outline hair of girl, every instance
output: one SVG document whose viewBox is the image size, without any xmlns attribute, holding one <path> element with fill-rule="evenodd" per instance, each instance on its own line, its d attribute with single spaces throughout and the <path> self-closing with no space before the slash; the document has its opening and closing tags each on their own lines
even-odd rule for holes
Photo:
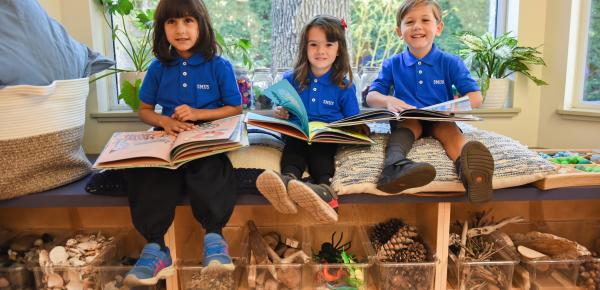
<svg viewBox="0 0 600 290">
<path fill-rule="evenodd" d="M 161 0 L 158 5 L 155 12 L 154 19 L 153 48 L 153 52 L 157 59 L 164 63 L 170 62 L 176 58 L 176 54 L 167 39 L 164 26 L 167 20 L 173 18 L 194 17 L 198 23 L 199 32 L 199 36 L 196 43 L 190 50 L 194 53 L 201 53 L 206 61 L 223 51 L 216 41 L 216 38 L 207 9 L 202 0 Z"/>
<path fill-rule="evenodd" d="M 300 45 L 294 68 L 295 81 L 302 90 L 308 87 L 308 76 L 310 68 L 310 64 L 308 60 L 307 52 L 308 44 L 308 31 L 312 28 L 318 28 L 323 30 L 326 36 L 328 42 L 338 42 L 338 54 L 332 66 L 332 80 L 339 88 L 347 88 L 352 84 L 353 80 L 345 32 L 343 25 L 340 19 L 329 15 L 317 15 L 303 27 L 300 37 Z M 348 75 L 348 81 L 345 80 L 346 75 Z"/>
</svg>

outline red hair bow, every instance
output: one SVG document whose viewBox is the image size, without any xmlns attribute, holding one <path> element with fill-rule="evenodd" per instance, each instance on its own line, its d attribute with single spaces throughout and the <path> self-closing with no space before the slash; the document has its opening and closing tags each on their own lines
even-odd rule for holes
<svg viewBox="0 0 600 290">
<path fill-rule="evenodd" d="M 345 31 L 346 29 L 347 31 L 348 26 L 346 21 L 343 17 L 341 20 L 341 24 Z"/>
</svg>

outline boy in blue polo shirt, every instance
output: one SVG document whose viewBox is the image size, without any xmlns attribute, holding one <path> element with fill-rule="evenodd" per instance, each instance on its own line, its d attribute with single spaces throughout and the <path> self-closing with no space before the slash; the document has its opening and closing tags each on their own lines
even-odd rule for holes
<svg viewBox="0 0 600 290">
<path fill-rule="evenodd" d="M 472 107 L 476 108 L 481 104 L 482 98 L 479 87 L 460 58 L 440 50 L 432 41 L 443 32 L 444 24 L 441 18 L 441 9 L 436 0 L 406 0 L 398 10 L 396 17 L 397 23 L 396 33 L 408 45 L 406 50 L 385 60 L 377 79 L 371 84 L 366 103 L 374 107 L 383 107 L 396 112 L 411 108 L 428 106 L 453 99 L 452 86 L 454 85 L 460 94 L 469 97 Z M 476 141 L 467 142 L 458 126 L 453 122 L 430 122 L 415 120 L 405 120 L 401 122 L 391 121 L 391 134 L 386 151 L 384 167 L 376 188 L 389 193 L 397 193 L 409 188 L 423 186 L 432 181 L 435 176 L 435 168 L 427 163 L 416 163 L 406 158 L 415 140 L 424 136 L 431 136 L 440 141 L 448 156 L 454 163 L 458 174 L 467 192 L 469 200 L 473 202 L 484 202 L 492 199 L 492 181 L 494 162 L 489 150 L 481 143 Z M 389 95 L 391 87 L 395 88 L 393 96 Z"/>
</svg>

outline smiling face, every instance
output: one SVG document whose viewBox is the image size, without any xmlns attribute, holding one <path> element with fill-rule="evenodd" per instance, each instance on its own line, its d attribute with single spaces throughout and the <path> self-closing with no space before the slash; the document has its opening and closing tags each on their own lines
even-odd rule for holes
<svg viewBox="0 0 600 290">
<path fill-rule="evenodd" d="M 317 77 L 318 77 L 328 72 L 331 68 L 338 54 L 339 45 L 338 41 L 330 42 L 327 40 L 326 33 L 320 27 L 311 27 L 307 33 L 307 55 L 310 65 L 312 73 Z"/>
<path fill-rule="evenodd" d="M 195 46 L 199 36 L 199 26 L 197 20 L 193 17 L 187 16 L 180 18 L 170 18 L 166 20 L 164 26 L 167 40 L 176 50 L 179 55 L 184 58 L 188 58 L 192 56 L 193 52 L 189 50 Z"/>
<path fill-rule="evenodd" d="M 427 55 L 432 47 L 435 37 L 440 36 L 444 26 L 442 21 L 438 22 L 434 14 L 432 6 L 428 5 L 419 5 L 412 8 L 403 18 L 399 27 L 395 29 L 399 37 L 404 40 L 412 54 L 417 58 L 421 58 Z"/>
</svg>

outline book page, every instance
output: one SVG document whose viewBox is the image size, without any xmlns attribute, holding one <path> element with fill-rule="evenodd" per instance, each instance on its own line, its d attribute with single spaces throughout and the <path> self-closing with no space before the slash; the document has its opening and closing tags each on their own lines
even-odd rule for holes
<svg viewBox="0 0 600 290">
<path fill-rule="evenodd" d="M 472 109 L 470 100 L 468 96 L 465 96 L 460 98 L 429 106 L 421 108 L 423 110 L 439 111 L 456 113 L 467 112 L 471 111 Z"/>
<path fill-rule="evenodd" d="M 278 132 L 282 134 L 294 137 L 303 140 L 308 140 L 308 135 L 296 124 L 290 121 L 277 118 L 269 117 L 249 112 L 247 113 L 246 122 L 247 124 Z"/>
<path fill-rule="evenodd" d="M 305 108 L 303 103 L 300 97 L 296 91 L 293 87 L 287 80 L 283 79 L 270 87 L 263 91 L 263 94 L 273 101 L 276 105 L 281 106 L 287 110 L 292 114 L 297 117 L 300 121 L 300 127 L 306 136 L 309 134 L 308 115 Z"/>
<path fill-rule="evenodd" d="M 327 123 L 317 121 L 309 122 L 310 134 L 309 142 L 325 142 L 332 143 L 355 144 L 374 144 L 375 142 L 367 136 L 359 133 L 341 129 L 327 127 Z"/>
<path fill-rule="evenodd" d="M 142 132 L 118 132 L 114 133 L 97 160 L 97 163 L 102 163 L 130 159 L 146 157 L 158 158 L 167 162 L 169 161 L 169 152 L 172 144 L 175 138 L 164 133 L 164 131 L 146 131 Z"/>
<path fill-rule="evenodd" d="M 217 120 L 201 124 L 190 130 L 179 133 L 173 145 L 173 149 L 186 143 L 199 142 L 205 142 L 229 140 L 234 132 L 242 121 L 242 115 L 238 115 L 227 118 Z"/>
</svg>

